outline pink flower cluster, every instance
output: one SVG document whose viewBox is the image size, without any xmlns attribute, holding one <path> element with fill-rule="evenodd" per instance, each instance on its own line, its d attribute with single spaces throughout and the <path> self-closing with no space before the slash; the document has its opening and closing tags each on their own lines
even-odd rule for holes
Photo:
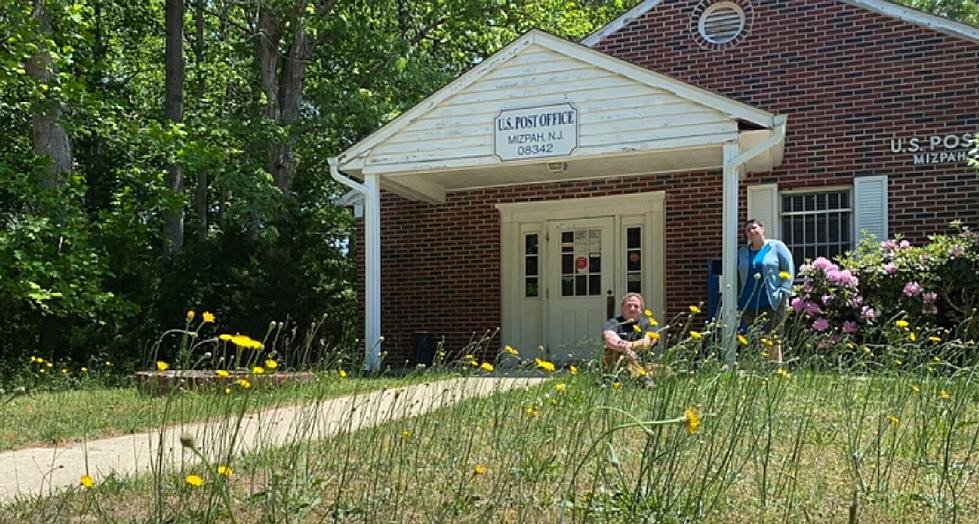
<svg viewBox="0 0 979 524">
<path fill-rule="evenodd" d="M 810 264 L 804 265 L 800 267 L 800 273 L 805 276 L 809 277 L 814 276 L 818 272 L 822 272 L 828 281 L 835 284 L 842 284 L 854 288 L 859 287 L 859 279 L 848 269 L 841 270 L 840 267 L 824 257 L 818 257 Z M 824 300 L 824 304 L 828 301 Z"/>
</svg>

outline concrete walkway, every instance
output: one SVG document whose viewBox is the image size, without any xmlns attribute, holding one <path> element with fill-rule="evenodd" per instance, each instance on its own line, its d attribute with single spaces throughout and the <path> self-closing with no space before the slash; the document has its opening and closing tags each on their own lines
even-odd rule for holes
<svg viewBox="0 0 979 524">
<path fill-rule="evenodd" d="M 197 449 L 212 463 L 225 463 L 229 456 L 258 452 L 283 446 L 291 442 L 328 438 L 342 431 L 352 431 L 400 418 L 419 415 L 468 398 L 485 396 L 510 389 L 528 387 L 541 382 L 538 378 L 473 377 L 448 380 L 397 388 L 326 400 L 308 404 L 250 413 L 237 424 L 236 417 L 214 422 L 187 424 L 154 431 L 85 442 L 59 448 L 28 448 L 0 454 L 0 504 L 16 498 L 49 495 L 67 487 L 78 486 L 80 477 L 87 472 L 97 482 L 109 475 L 121 477 L 161 470 L 173 470 L 185 465 L 199 462 L 196 456 L 180 444 L 181 435 L 191 436 Z"/>
</svg>

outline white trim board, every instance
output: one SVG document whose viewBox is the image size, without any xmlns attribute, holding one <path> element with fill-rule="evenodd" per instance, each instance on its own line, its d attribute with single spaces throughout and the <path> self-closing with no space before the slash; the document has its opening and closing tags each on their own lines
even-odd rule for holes
<svg viewBox="0 0 979 524">
<path fill-rule="evenodd" d="M 979 28 L 943 17 L 930 14 L 884 0 L 838 0 L 842 2 L 903 21 L 930 29 L 937 32 L 979 43 Z M 597 31 L 581 40 L 582 45 L 592 47 L 598 43 L 659 5 L 664 0 L 645 0 Z"/>
</svg>

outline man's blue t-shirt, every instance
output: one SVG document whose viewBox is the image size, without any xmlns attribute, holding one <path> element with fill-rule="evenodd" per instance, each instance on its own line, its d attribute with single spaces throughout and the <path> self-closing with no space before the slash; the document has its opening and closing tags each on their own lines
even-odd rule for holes
<svg viewBox="0 0 979 524">
<path fill-rule="evenodd" d="M 765 285 L 764 270 L 764 260 L 766 255 L 770 249 L 770 245 L 766 244 L 760 249 L 756 251 L 749 248 L 748 252 L 749 266 L 749 270 L 746 281 L 738 300 L 738 308 L 743 311 L 752 312 L 763 310 L 772 309 L 766 290 L 761 287 Z"/>
</svg>

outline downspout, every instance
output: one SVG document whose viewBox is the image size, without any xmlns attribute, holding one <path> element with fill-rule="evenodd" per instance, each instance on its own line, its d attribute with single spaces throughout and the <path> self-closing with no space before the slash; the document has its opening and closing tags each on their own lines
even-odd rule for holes
<svg viewBox="0 0 979 524">
<path fill-rule="evenodd" d="M 378 177 L 373 174 L 365 175 L 363 184 L 356 182 L 339 171 L 337 157 L 327 159 L 332 178 L 344 185 L 362 194 L 364 199 L 364 243 L 365 265 L 364 269 L 365 281 L 365 326 L 364 343 L 365 359 L 364 368 L 368 371 L 379 371 L 381 366 L 380 352 L 383 341 L 381 334 L 380 281 L 380 199 Z"/>
<path fill-rule="evenodd" d="M 738 188 L 741 168 L 748 162 L 763 153 L 767 152 L 784 140 L 786 133 L 787 115 L 776 115 L 773 120 L 774 127 L 772 136 L 744 153 L 740 153 L 740 146 L 736 142 L 723 145 L 723 162 L 722 257 L 722 300 L 721 323 L 725 363 L 734 367 L 737 343 L 735 339 L 739 320 L 737 309 L 737 258 L 739 227 L 738 220 Z"/>
</svg>

